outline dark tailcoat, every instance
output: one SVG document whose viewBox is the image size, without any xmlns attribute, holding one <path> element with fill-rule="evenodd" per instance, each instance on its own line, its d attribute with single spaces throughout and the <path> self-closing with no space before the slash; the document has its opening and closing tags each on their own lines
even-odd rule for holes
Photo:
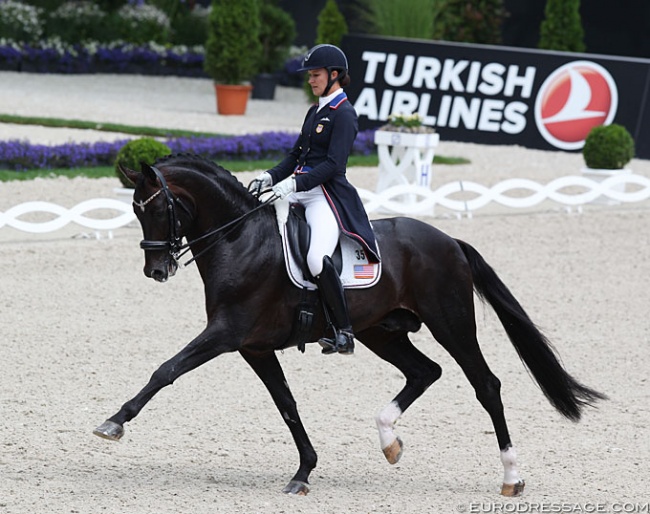
<svg viewBox="0 0 650 514">
<path fill-rule="evenodd" d="M 275 184 L 294 173 L 297 192 L 306 191 L 318 186 L 321 187 L 338 221 L 342 233 L 358 241 L 365 248 L 369 262 L 379 262 L 379 257 L 375 242 L 375 238 L 367 214 L 356 189 L 349 182 L 346 177 L 347 160 L 358 132 L 357 114 L 343 91 L 317 113 L 317 105 L 312 106 L 306 116 L 299 137 L 288 155 L 276 166 L 269 171 Z"/>
</svg>

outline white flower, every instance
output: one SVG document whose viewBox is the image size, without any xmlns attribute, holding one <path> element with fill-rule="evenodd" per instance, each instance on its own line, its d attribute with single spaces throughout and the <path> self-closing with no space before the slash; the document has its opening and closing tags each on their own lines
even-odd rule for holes
<svg viewBox="0 0 650 514">
<path fill-rule="evenodd" d="M 0 26 L 4 26 L 10 28 L 15 33 L 22 35 L 26 35 L 32 40 L 36 40 L 41 37 L 43 30 L 43 24 L 41 18 L 43 10 L 37 7 L 12 0 L 6 0 L 0 3 Z"/>
<path fill-rule="evenodd" d="M 90 19 L 95 18 L 101 19 L 106 15 L 99 6 L 92 2 L 83 0 L 76 0 L 67 2 L 61 5 L 49 15 L 54 19 L 69 20 Z"/>
<path fill-rule="evenodd" d="M 138 23 L 153 23 L 165 29 L 170 29 L 170 21 L 168 16 L 163 11 L 156 7 L 148 4 L 136 5 L 127 5 L 122 6 L 118 11 L 118 14 L 121 18 L 130 23 L 133 28 L 137 28 Z"/>
</svg>

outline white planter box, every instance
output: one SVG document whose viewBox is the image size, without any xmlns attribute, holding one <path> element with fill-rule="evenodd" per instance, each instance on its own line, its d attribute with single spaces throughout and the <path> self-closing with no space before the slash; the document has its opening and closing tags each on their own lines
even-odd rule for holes
<svg viewBox="0 0 650 514">
<path fill-rule="evenodd" d="M 429 148 L 436 147 L 439 142 L 439 133 L 413 133 L 378 130 L 375 133 L 375 137 L 374 141 L 376 145 L 402 146 L 420 148 Z"/>
<path fill-rule="evenodd" d="M 432 174 L 432 165 L 436 148 L 439 142 L 439 134 L 434 132 L 422 133 L 413 133 L 382 130 L 377 130 L 375 134 L 374 141 L 378 148 L 379 166 L 379 175 L 376 190 L 379 194 L 398 186 L 402 191 L 407 185 L 405 192 L 393 198 L 394 201 L 409 206 L 415 203 L 423 188 L 430 189 Z M 389 210 L 384 212 L 398 212 Z M 430 213 L 433 214 L 433 208 Z"/>
</svg>

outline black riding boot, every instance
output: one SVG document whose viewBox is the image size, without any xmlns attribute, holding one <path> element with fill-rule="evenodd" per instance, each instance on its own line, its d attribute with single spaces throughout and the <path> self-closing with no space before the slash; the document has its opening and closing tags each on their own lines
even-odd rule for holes
<svg viewBox="0 0 650 514">
<path fill-rule="evenodd" d="M 337 272 L 330 258 L 326 256 L 323 259 L 323 269 L 320 275 L 315 278 L 323 302 L 330 316 L 330 320 L 334 328 L 334 339 L 322 339 L 321 344 L 323 347 L 322 353 L 327 354 L 339 353 L 344 354 L 352 354 L 354 351 L 354 337 L 348 311 L 347 303 L 343 287 Z"/>
</svg>

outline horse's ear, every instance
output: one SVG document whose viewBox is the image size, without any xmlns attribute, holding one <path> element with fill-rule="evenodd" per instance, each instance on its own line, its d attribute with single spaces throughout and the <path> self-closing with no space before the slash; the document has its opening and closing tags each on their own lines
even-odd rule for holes
<svg viewBox="0 0 650 514">
<path fill-rule="evenodd" d="M 141 170 L 145 177 L 145 178 L 154 183 L 158 182 L 157 181 L 157 177 L 156 174 L 150 165 L 143 161 L 140 162 L 141 168 Z"/>
<path fill-rule="evenodd" d="M 125 166 L 121 163 L 118 163 L 118 168 L 121 173 L 134 185 L 136 185 L 139 173 Z"/>
</svg>

